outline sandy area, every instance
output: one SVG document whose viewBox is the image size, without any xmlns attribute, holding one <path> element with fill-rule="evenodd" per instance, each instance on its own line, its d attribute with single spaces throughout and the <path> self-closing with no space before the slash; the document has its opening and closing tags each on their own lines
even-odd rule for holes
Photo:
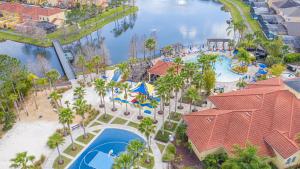
<svg viewBox="0 0 300 169">
<path fill-rule="evenodd" d="M 16 153 L 22 152 L 27 150 L 29 154 L 34 155 L 39 158 L 41 154 L 48 155 L 51 151 L 46 145 L 48 138 L 60 125 L 56 122 L 44 121 L 41 120 L 33 122 L 19 122 L 10 130 L 6 133 L 0 141 L 0 169 L 8 169 L 10 164 L 10 159 L 14 158 Z"/>
</svg>

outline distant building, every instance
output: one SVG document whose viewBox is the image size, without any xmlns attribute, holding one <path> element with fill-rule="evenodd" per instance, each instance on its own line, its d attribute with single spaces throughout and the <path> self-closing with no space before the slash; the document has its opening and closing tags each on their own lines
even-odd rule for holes
<svg viewBox="0 0 300 169">
<path fill-rule="evenodd" d="M 208 97 L 214 108 L 184 115 L 184 120 L 187 125 L 187 135 L 194 151 L 201 161 L 209 154 L 221 152 L 226 152 L 231 155 L 232 146 L 236 144 L 243 147 L 249 142 L 259 147 L 259 155 L 264 156 L 269 156 L 271 161 L 280 169 L 286 168 L 294 166 L 300 162 L 300 148 L 295 139 L 296 135 L 300 132 L 300 78 L 290 80 L 283 82 L 279 77 L 259 82 L 249 85 L 246 89 Z"/>
<path fill-rule="evenodd" d="M 176 73 L 177 69 L 178 68 L 178 74 L 181 70 L 181 66 L 177 67 L 178 66 L 175 63 L 171 61 L 162 61 L 160 60 L 158 61 L 148 70 L 149 78 L 150 81 L 153 81 L 159 77 L 165 76 L 170 68 L 174 68 L 174 69 Z"/>
<path fill-rule="evenodd" d="M 105 7 L 109 4 L 108 3 L 107 0 L 99 0 L 85 1 L 69 0 L 27 0 L 27 3 L 32 4 L 39 5 L 43 4 L 48 5 L 55 7 L 60 7 L 62 6 L 67 7 L 71 7 L 78 3 L 87 4 L 85 3 L 94 4 L 98 6 Z"/>
<path fill-rule="evenodd" d="M 44 21 L 52 23 L 58 26 L 62 25 L 65 19 L 65 17 L 64 10 L 57 8 L 43 8 L 38 6 L 21 4 L 19 3 L 8 3 L 5 2 L 0 4 L 0 13 L 4 14 L 8 16 L 12 16 L 20 18 L 19 22 L 17 23 L 22 23 L 28 21 L 39 22 Z"/>
</svg>

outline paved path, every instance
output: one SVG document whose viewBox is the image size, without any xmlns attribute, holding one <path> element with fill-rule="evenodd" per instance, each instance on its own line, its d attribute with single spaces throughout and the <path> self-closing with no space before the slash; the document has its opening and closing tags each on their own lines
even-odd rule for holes
<svg viewBox="0 0 300 169">
<path fill-rule="evenodd" d="M 232 1 L 228 1 L 226 2 L 230 3 L 237 8 L 240 14 L 245 22 L 245 23 L 247 27 L 247 33 L 253 33 L 254 32 L 249 23 L 247 20 L 247 19 L 243 11 L 240 7 L 240 6 L 235 3 L 230 2 Z"/>
</svg>

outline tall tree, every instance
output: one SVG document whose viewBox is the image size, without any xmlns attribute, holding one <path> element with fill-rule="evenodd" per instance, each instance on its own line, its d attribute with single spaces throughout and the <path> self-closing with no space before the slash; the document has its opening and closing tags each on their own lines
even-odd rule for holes
<svg viewBox="0 0 300 169">
<path fill-rule="evenodd" d="M 133 163 L 132 156 L 132 155 L 126 152 L 125 152 L 123 153 L 122 153 L 115 159 L 113 167 L 115 169 L 129 169 L 131 168 Z"/>
<path fill-rule="evenodd" d="M 117 111 L 117 108 L 115 106 L 115 100 L 114 95 L 115 91 L 114 93 L 115 88 L 117 85 L 117 83 L 115 81 L 111 80 L 107 85 L 107 86 L 111 91 L 111 96 L 113 104 L 113 106 L 111 110 L 113 111 Z"/>
<path fill-rule="evenodd" d="M 155 54 L 156 43 L 156 40 L 153 38 L 148 38 L 145 42 L 145 47 L 149 52 L 149 53 L 153 52 L 153 58 Z"/>
<path fill-rule="evenodd" d="M 11 159 L 11 163 L 10 167 L 12 168 L 21 169 L 33 169 L 34 167 L 34 163 L 35 157 L 32 155 L 28 155 L 27 152 L 20 152 L 22 153 L 17 153 L 15 158 Z"/>
<path fill-rule="evenodd" d="M 64 124 L 66 124 L 69 131 L 70 138 L 72 143 L 72 150 L 75 150 L 76 149 L 73 138 L 72 131 L 71 127 L 69 126 L 73 123 L 74 115 L 71 109 L 69 108 L 61 108 L 59 111 L 59 121 Z"/>
<path fill-rule="evenodd" d="M 57 109 L 62 106 L 61 99 L 62 99 L 62 95 L 56 91 L 54 91 L 50 94 L 50 98 L 52 102 L 53 101 L 55 105 L 55 106 Z"/>
<path fill-rule="evenodd" d="M 77 99 L 74 103 L 73 105 L 73 109 L 74 109 L 77 115 L 81 116 L 81 126 L 83 130 L 84 134 L 84 138 L 87 138 L 87 134 L 85 128 L 84 119 L 85 121 L 85 114 L 88 109 L 88 104 L 87 106 L 86 100 L 81 99 Z"/>
<path fill-rule="evenodd" d="M 149 117 L 147 117 L 143 119 L 139 125 L 139 131 L 145 135 L 147 139 L 147 145 L 148 149 L 147 158 L 147 162 L 150 162 L 149 154 L 150 150 L 150 136 L 155 133 L 155 129 L 156 127 L 153 122 L 153 120 Z"/>
<path fill-rule="evenodd" d="M 190 102 L 190 112 L 195 111 L 197 111 L 195 107 L 194 108 L 192 111 L 192 105 L 195 104 L 196 101 L 200 100 L 200 95 L 198 93 L 196 88 L 194 87 L 190 87 L 187 91 L 187 96 Z"/>
<path fill-rule="evenodd" d="M 55 90 L 56 88 L 56 83 L 60 76 L 61 76 L 59 72 L 57 70 L 54 69 L 50 70 L 50 71 L 46 73 L 46 77 L 47 77 L 49 81 L 50 87 L 51 89 L 54 85 Z"/>
<path fill-rule="evenodd" d="M 58 133 L 55 133 L 51 136 L 50 136 L 47 142 L 48 147 L 52 149 L 55 149 L 56 148 L 59 155 L 59 157 L 58 164 L 63 164 L 64 162 L 61 156 L 61 153 L 59 147 L 60 145 L 64 144 L 65 139 Z"/>
</svg>

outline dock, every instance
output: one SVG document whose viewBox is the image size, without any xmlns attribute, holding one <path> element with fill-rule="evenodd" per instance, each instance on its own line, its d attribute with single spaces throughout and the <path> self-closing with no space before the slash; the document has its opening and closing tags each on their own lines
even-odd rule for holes
<svg viewBox="0 0 300 169">
<path fill-rule="evenodd" d="M 53 40 L 52 42 L 57 55 L 63 70 L 65 74 L 69 81 L 70 80 L 76 79 L 76 76 L 74 71 L 70 64 L 69 60 L 66 58 L 65 53 L 59 41 L 57 40 Z"/>
</svg>

